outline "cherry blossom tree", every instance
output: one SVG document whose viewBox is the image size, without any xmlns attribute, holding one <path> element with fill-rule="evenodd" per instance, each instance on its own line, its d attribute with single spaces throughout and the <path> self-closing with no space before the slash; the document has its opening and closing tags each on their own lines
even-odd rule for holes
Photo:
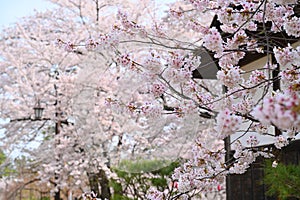
<svg viewBox="0 0 300 200">
<path fill-rule="evenodd" d="M 53 1 L 57 6 L 57 10 L 40 13 L 11 29 L 7 29 L 1 40 L 3 49 L 1 67 L 3 100 L 1 114 L 2 118 L 7 118 L 7 137 L 12 141 L 30 140 L 32 136 L 51 132 L 51 140 L 45 140 L 39 149 L 55 154 L 54 160 L 37 154 L 45 169 L 41 173 L 43 180 L 56 180 L 56 189 L 62 188 L 72 182 L 72 187 L 85 187 L 82 169 L 91 174 L 99 167 L 103 169 L 110 160 L 107 153 L 115 151 L 119 157 L 124 151 L 122 144 L 127 142 L 130 155 L 148 152 L 149 147 L 155 146 L 158 152 L 167 156 L 182 143 L 190 159 L 174 172 L 173 179 L 177 189 L 172 195 L 156 190 L 149 190 L 148 199 L 188 199 L 197 194 L 218 190 L 223 187 L 225 175 L 244 173 L 258 156 L 273 157 L 271 150 L 257 148 L 260 143 L 259 139 L 253 132 L 271 137 L 276 148 L 280 149 L 296 139 L 299 127 L 299 46 L 297 42 L 300 35 L 299 0 L 218 1 L 198 0 L 178 1 L 169 5 L 168 13 L 159 10 L 156 1 L 91 1 Z M 202 71 L 205 55 L 211 55 L 218 68 L 216 75 L 217 81 L 210 81 L 195 79 L 196 73 Z M 250 56 L 264 57 L 264 64 L 253 69 L 246 69 L 243 64 Z M 31 117 L 32 109 L 38 103 L 44 107 L 45 114 L 43 118 L 38 120 Z M 131 132 L 136 131 L 135 140 L 123 134 L 126 129 Z M 233 158 L 225 160 L 226 151 L 234 150 Z M 207 130 L 200 131 L 200 122 L 210 125 Z M 249 136 L 245 145 L 241 141 L 241 137 Z M 235 140 L 228 140 L 238 132 L 241 133 Z M 115 146 L 108 145 L 106 140 L 115 142 Z M 57 152 L 46 147 L 57 147 Z M 193 149 L 188 143 L 195 142 Z M 225 139 L 225 146 L 221 141 Z M 100 132 L 108 134 L 96 134 Z"/>
<path fill-rule="evenodd" d="M 174 115 L 182 117 L 197 113 L 199 118 L 211 118 L 215 120 L 214 126 L 209 129 L 209 135 L 216 139 L 225 139 L 240 131 L 241 136 L 233 141 L 227 139 L 225 143 L 228 151 L 231 146 L 235 152 L 232 160 L 224 160 L 225 148 L 217 145 L 213 149 L 209 142 L 211 138 L 206 140 L 201 137 L 196 142 L 191 159 L 174 173 L 174 177 L 178 182 L 178 193 L 172 199 L 180 198 L 189 199 L 192 191 L 210 191 L 223 180 L 225 175 L 244 173 L 258 156 L 269 157 L 273 156 L 270 149 L 260 150 L 257 146 L 260 142 L 256 136 L 250 135 L 246 145 L 241 143 L 239 139 L 251 132 L 255 132 L 272 137 L 275 148 L 280 149 L 296 139 L 299 128 L 299 54 L 300 50 L 297 42 L 300 35 L 299 2 L 295 0 L 285 1 L 269 0 L 247 1 L 224 1 L 188 0 L 183 2 L 179 1 L 171 6 L 168 15 L 162 18 L 154 18 L 150 21 L 136 20 L 136 13 L 128 14 L 130 10 L 123 8 L 119 10 L 117 22 L 113 24 L 113 29 L 107 33 L 104 42 L 102 36 L 90 42 L 97 48 L 112 48 L 118 61 L 118 66 L 141 77 L 147 89 L 145 95 L 153 95 L 147 102 L 125 102 L 116 98 L 107 98 L 110 105 L 119 109 L 128 109 L 134 114 L 143 114 L 149 117 L 164 115 Z M 204 86 L 202 81 L 196 81 L 193 77 L 194 72 L 201 69 L 201 53 L 203 48 L 210 52 L 219 69 L 216 75 L 218 79 L 224 87 L 224 93 L 217 93 Z M 250 56 L 265 57 L 264 64 L 253 70 L 244 70 L 242 62 Z M 165 199 L 167 195 L 160 191 L 149 191 L 149 199 Z M 78 44 L 72 51 L 78 50 L 84 44 Z M 62 41 L 62 46 L 71 46 L 66 42 Z M 110 35 L 118 35 L 117 39 Z"/>
<path fill-rule="evenodd" d="M 173 116 L 165 117 L 159 117 L 161 104 L 152 104 L 153 97 L 149 92 L 149 88 L 160 97 L 160 83 L 153 85 L 139 85 L 142 81 L 141 77 L 136 77 L 135 73 L 127 74 L 125 68 L 119 65 L 121 58 L 114 56 L 120 51 L 126 51 L 126 43 L 134 41 L 130 34 L 110 25 L 118 18 L 124 18 L 117 8 L 122 5 L 136 14 L 135 19 L 148 15 L 142 20 L 146 21 L 155 16 L 146 8 L 154 3 L 150 1 L 144 1 L 138 7 L 130 1 L 112 1 L 108 3 L 104 1 L 64 1 L 51 1 L 57 5 L 53 10 L 37 13 L 33 16 L 25 18 L 14 26 L 6 28 L 1 35 L 1 117 L 3 121 L 2 127 L 5 131 L 1 137 L 2 147 L 7 153 L 18 152 L 27 153 L 34 161 L 31 169 L 39 173 L 40 181 L 49 183 L 52 188 L 56 199 L 60 198 L 62 192 L 90 191 L 90 186 L 96 193 L 99 187 L 92 184 L 93 180 L 99 181 L 99 175 L 103 179 L 110 176 L 109 164 L 116 165 L 120 159 L 125 158 L 154 157 L 174 159 L 185 154 L 195 135 L 195 130 L 201 129 L 202 125 L 198 120 L 190 122 L 195 113 L 186 117 L 178 118 Z M 137 100 L 143 104 L 143 112 L 148 113 L 147 118 L 140 113 L 135 113 Z M 34 116 L 33 109 L 38 107 L 43 108 L 43 116 L 38 118 Z M 118 43 L 120 38 L 124 39 L 124 47 L 116 49 L 114 45 Z M 142 49 L 145 44 L 138 42 L 132 46 Z M 110 190 L 100 192 L 103 198 L 108 197 Z M 119 109 L 118 113 L 112 112 L 108 105 Z M 107 189 L 107 181 L 101 183 L 101 189 Z M 98 37 L 100 31 L 101 40 L 96 42 L 94 38 Z M 84 48 L 80 48 L 77 44 L 84 44 Z M 115 98 L 121 101 L 114 104 Z M 126 102 L 126 107 L 119 102 Z M 106 45 L 100 47 L 99 43 Z M 167 101 L 163 96 L 162 101 Z M 112 34 L 107 30 L 113 30 Z"/>
</svg>

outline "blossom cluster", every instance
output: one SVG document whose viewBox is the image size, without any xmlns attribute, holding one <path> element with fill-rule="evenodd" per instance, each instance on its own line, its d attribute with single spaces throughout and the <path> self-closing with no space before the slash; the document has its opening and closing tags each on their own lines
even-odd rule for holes
<svg viewBox="0 0 300 200">
<path fill-rule="evenodd" d="M 228 136 L 234 133 L 238 130 L 240 126 L 242 121 L 242 117 L 238 116 L 233 113 L 228 109 L 226 109 L 224 110 L 219 112 L 219 113 L 216 118 L 216 130 L 219 134 L 220 139 L 223 139 Z"/>
<path fill-rule="evenodd" d="M 299 66 L 300 58 L 299 60 L 300 51 L 300 47 L 298 47 L 295 49 L 293 49 L 293 47 L 289 45 L 289 46 L 285 48 L 275 47 L 274 49 L 274 53 L 276 60 L 281 67 L 285 69 L 288 68 L 290 69 L 294 67 L 292 66 Z"/>
<path fill-rule="evenodd" d="M 153 188 L 150 188 L 148 192 L 146 197 L 148 198 L 146 199 L 153 200 L 163 200 L 164 195 L 163 192 L 161 192 Z"/>
<path fill-rule="evenodd" d="M 252 71 L 250 76 L 249 79 L 249 84 L 253 85 L 252 86 L 260 83 L 266 80 L 267 78 L 264 71 L 255 70 L 253 71 Z"/>
<path fill-rule="evenodd" d="M 151 91 L 154 96 L 157 97 L 161 96 L 166 90 L 166 86 L 164 84 L 160 83 L 154 83 L 151 87 Z"/>
<path fill-rule="evenodd" d="M 245 98 L 238 102 L 232 105 L 232 109 L 233 111 L 238 113 L 245 114 L 249 113 L 251 111 L 253 107 L 253 102 L 252 98 L 248 97 L 245 97 Z"/>
<path fill-rule="evenodd" d="M 157 104 L 155 104 L 150 102 L 146 102 L 141 106 L 141 110 L 143 114 L 149 117 L 156 117 L 160 115 L 162 111 L 161 107 Z"/>
<path fill-rule="evenodd" d="M 286 92 L 287 93 L 277 92 L 274 96 L 266 97 L 261 105 L 258 105 L 253 108 L 252 115 L 258 119 L 263 125 L 268 126 L 272 124 L 279 128 L 283 130 L 300 130 L 300 117 L 299 113 L 300 101 L 299 94 Z"/>
<path fill-rule="evenodd" d="M 184 193 L 195 189 L 200 191 L 205 192 L 217 191 L 220 186 L 224 184 L 224 176 L 226 173 L 224 166 L 224 151 L 220 147 L 221 145 L 215 142 L 212 146 L 208 147 L 209 144 L 204 142 L 199 138 L 196 143 L 193 147 L 191 154 L 191 159 L 182 166 L 178 168 L 174 171 L 173 178 L 177 183 L 177 187 L 178 191 Z"/>
<path fill-rule="evenodd" d="M 229 173 L 236 174 L 242 174 L 246 172 L 246 171 L 250 166 L 256 159 L 257 157 L 261 156 L 266 158 L 270 158 L 274 155 L 270 153 L 268 149 L 266 149 L 262 151 L 257 151 L 255 152 L 251 150 L 253 149 L 246 148 L 243 146 L 239 140 L 238 140 L 234 142 L 232 146 L 232 150 L 234 150 L 234 154 L 233 156 L 236 160 L 231 165 L 229 169 Z M 256 137 L 252 136 L 250 136 L 247 142 L 251 144 L 256 145 L 258 144 L 258 141 Z"/>
<path fill-rule="evenodd" d="M 230 88 L 237 86 L 241 83 L 242 83 L 243 78 L 242 80 L 241 74 L 242 70 L 237 66 L 235 67 L 231 66 L 226 69 L 221 70 L 217 72 L 217 77 L 221 82 L 224 85 Z"/>
<path fill-rule="evenodd" d="M 275 143 L 274 144 L 277 149 L 281 149 L 282 147 L 287 146 L 289 142 L 288 141 L 286 137 L 282 135 L 279 135 L 281 136 L 277 136 L 275 139 Z"/>
<path fill-rule="evenodd" d="M 119 10 L 117 16 L 118 19 L 120 20 L 123 31 L 124 31 L 130 34 L 135 33 L 141 33 L 143 35 L 147 35 L 144 29 L 146 29 L 141 25 L 137 24 L 137 22 L 132 21 L 128 19 L 128 14 L 125 12 L 121 12 L 123 11 Z"/>
<path fill-rule="evenodd" d="M 149 75 L 158 74 L 162 72 L 162 56 L 156 51 L 152 50 L 144 56 L 142 62 L 141 62 L 144 67 L 145 70 Z"/>
<path fill-rule="evenodd" d="M 118 63 L 123 67 L 126 68 L 133 69 L 134 64 L 133 63 L 132 59 L 131 59 L 129 54 L 122 54 L 124 55 L 120 55 L 118 59 Z"/>
<path fill-rule="evenodd" d="M 259 142 L 256 136 L 254 135 L 250 135 L 248 139 L 247 140 L 247 144 L 251 146 L 256 146 L 260 143 Z"/>
<path fill-rule="evenodd" d="M 223 40 L 220 33 L 219 32 L 215 27 L 213 27 L 209 30 L 209 34 L 205 35 L 203 39 L 204 46 L 208 49 L 214 52 L 219 54 L 220 53 L 223 51 Z"/>
<path fill-rule="evenodd" d="M 56 39 L 55 43 L 59 48 L 63 48 L 64 50 L 68 52 L 72 52 L 76 49 L 76 45 L 70 41 L 66 42 L 64 42 L 64 41 L 60 39 Z"/>
</svg>

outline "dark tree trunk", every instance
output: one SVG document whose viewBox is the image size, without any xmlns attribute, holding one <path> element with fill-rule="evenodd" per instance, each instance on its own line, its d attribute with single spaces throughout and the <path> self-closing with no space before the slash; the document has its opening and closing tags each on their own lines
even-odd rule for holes
<svg viewBox="0 0 300 200">
<path fill-rule="evenodd" d="M 54 200 L 61 200 L 60 195 L 60 188 L 57 189 L 59 190 L 55 192 L 54 196 Z M 57 182 L 58 178 L 58 174 L 55 174 L 55 179 Z M 57 185 L 57 183 L 55 183 L 55 188 Z"/>
<path fill-rule="evenodd" d="M 91 191 L 92 191 L 96 194 L 99 195 L 100 192 L 99 191 L 98 175 L 94 173 L 88 173 L 89 182 Z"/>
<path fill-rule="evenodd" d="M 88 173 L 89 180 L 91 191 L 93 191 L 99 197 L 102 199 L 110 199 L 111 195 L 110 189 L 109 186 L 109 181 L 104 170 L 100 169 L 98 173 Z M 100 193 L 99 188 L 101 188 L 101 192 Z"/>
<path fill-rule="evenodd" d="M 54 199 L 57 200 L 61 200 L 60 195 L 60 190 L 56 192 L 55 193 Z"/>
<path fill-rule="evenodd" d="M 104 170 L 100 169 L 99 174 L 99 180 L 101 187 L 101 193 L 100 198 L 103 199 L 110 199 L 111 195 L 109 185 L 109 181 Z"/>
</svg>

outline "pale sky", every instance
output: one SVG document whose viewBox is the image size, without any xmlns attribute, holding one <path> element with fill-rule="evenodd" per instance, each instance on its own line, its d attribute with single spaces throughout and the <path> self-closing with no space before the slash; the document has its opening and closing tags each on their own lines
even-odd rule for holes
<svg viewBox="0 0 300 200">
<path fill-rule="evenodd" d="M 17 22 L 19 18 L 29 15 L 34 13 L 34 9 L 39 10 L 39 11 L 46 10 L 48 6 L 49 8 L 50 3 L 45 0 L 0 0 L 0 29 L 4 28 L 3 27 L 3 26 L 7 26 L 12 23 Z"/>
<path fill-rule="evenodd" d="M 20 18 L 28 15 L 33 14 L 35 9 L 39 11 L 41 11 L 45 10 L 50 7 L 51 3 L 50 3 L 46 0 L 0 0 L 0 31 L 3 27 L 4 26 L 8 26 L 8 25 L 18 21 Z M 167 3 L 174 2 L 174 0 L 157 0 L 157 2 L 162 2 Z"/>
</svg>

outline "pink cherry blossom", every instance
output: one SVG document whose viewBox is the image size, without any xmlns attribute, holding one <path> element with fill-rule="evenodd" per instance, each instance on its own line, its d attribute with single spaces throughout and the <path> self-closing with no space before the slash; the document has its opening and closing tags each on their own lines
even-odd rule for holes
<svg viewBox="0 0 300 200">
<path fill-rule="evenodd" d="M 275 143 L 274 144 L 277 149 L 280 149 L 285 146 L 288 145 L 289 142 L 288 142 L 287 138 L 283 137 L 285 136 L 279 135 L 281 136 L 277 136 L 275 139 Z"/>
<path fill-rule="evenodd" d="M 220 138 L 224 138 L 229 135 L 237 131 L 241 123 L 242 119 L 241 117 L 234 114 L 228 109 L 223 110 L 225 111 L 220 111 L 216 118 L 217 122 L 216 127 L 216 131 L 220 134 Z"/>
<path fill-rule="evenodd" d="M 223 41 L 221 36 L 218 30 L 214 27 L 209 29 L 209 34 L 205 35 L 203 39 L 204 45 L 206 48 L 212 51 L 217 53 L 221 53 L 223 49 Z"/>
</svg>

